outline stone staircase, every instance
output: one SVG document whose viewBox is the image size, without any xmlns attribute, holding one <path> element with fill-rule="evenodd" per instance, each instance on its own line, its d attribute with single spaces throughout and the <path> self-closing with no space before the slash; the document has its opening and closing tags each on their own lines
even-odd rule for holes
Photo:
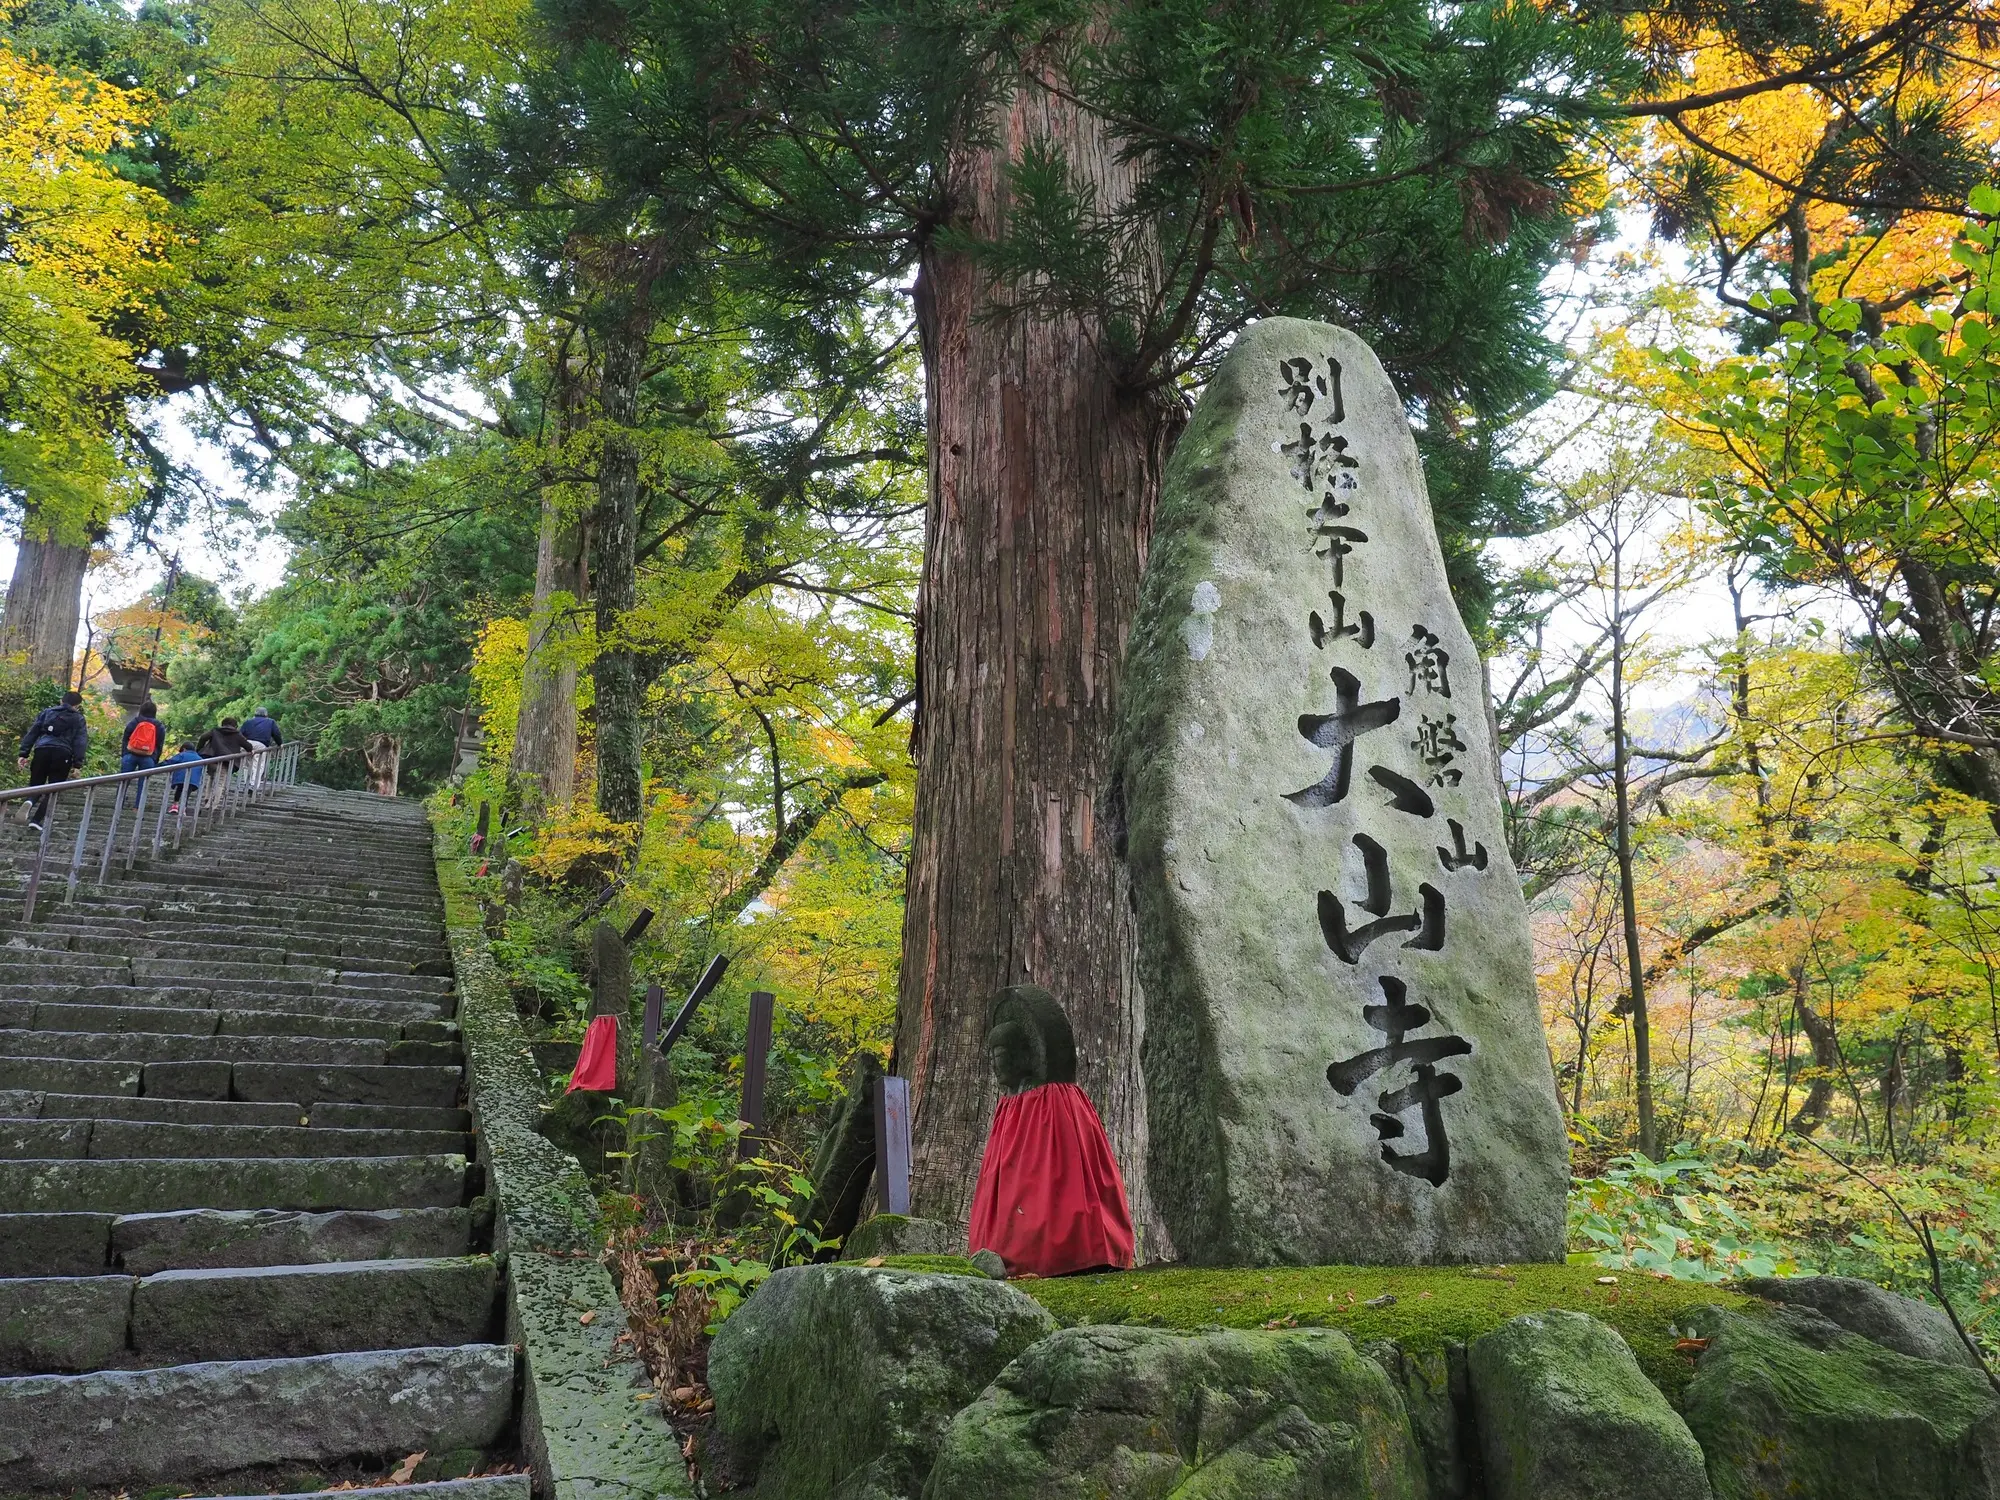
<svg viewBox="0 0 2000 1500">
<path fill-rule="evenodd" d="M 429 827 L 417 804 L 302 786 L 251 810 L 183 851 L 63 906 L 53 891 L 34 925 L 18 917 L 24 827 L 0 823 L 0 926 L 0 1495 L 295 1492 L 398 1475 L 469 1500 L 529 1500 L 525 1474 L 460 1478 L 510 1464 L 517 1433 L 516 1353 L 503 1337 L 500 1290 L 463 1101 L 463 1063 Z"/>
</svg>

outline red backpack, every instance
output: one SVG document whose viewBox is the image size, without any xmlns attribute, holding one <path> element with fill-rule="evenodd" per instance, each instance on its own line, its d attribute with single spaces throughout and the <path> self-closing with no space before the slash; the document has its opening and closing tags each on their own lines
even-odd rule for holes
<svg viewBox="0 0 2000 1500">
<path fill-rule="evenodd" d="M 133 727 L 127 742 L 127 750 L 138 755 L 152 755 L 157 753 L 160 743 L 160 726 L 155 719 L 139 719 Z"/>
</svg>

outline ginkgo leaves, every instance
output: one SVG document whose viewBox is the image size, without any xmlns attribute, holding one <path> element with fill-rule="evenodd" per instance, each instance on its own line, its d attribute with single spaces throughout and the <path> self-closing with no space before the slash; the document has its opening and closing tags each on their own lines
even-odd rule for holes
<svg viewBox="0 0 2000 1500">
<path fill-rule="evenodd" d="M 43 524 L 61 531 L 81 530 L 102 520 L 138 481 L 134 456 L 122 440 L 127 425 L 122 400 L 139 383 L 134 315 L 170 276 L 167 204 L 158 194 L 119 175 L 109 158 L 131 143 L 153 108 L 147 96 L 46 65 L 0 39 L 0 489 L 30 497 Z"/>
</svg>

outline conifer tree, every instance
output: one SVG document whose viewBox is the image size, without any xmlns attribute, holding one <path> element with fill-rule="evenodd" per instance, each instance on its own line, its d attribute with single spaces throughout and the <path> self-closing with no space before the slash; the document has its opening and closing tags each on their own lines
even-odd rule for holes
<svg viewBox="0 0 2000 1500">
<path fill-rule="evenodd" d="M 832 340 L 838 313 L 905 286 L 926 366 L 930 489 L 913 738 L 920 782 L 907 905 L 896 1062 L 914 1084 L 917 1211 L 950 1219 L 965 1214 L 991 1091 L 981 1039 L 984 998 L 1004 983 L 1041 982 L 1064 998 L 1076 1028 L 1082 1072 L 1144 1213 L 1145 1120 L 1138 1052 L 1143 1026 L 1109 752 L 1120 665 L 1162 470 L 1184 417 L 1187 388 L 1247 321 L 1279 313 L 1335 318 L 1376 342 L 1434 448 L 1481 455 L 1487 422 L 1533 392 L 1542 373 L 1537 282 L 1601 200 L 1572 147 L 1625 67 L 1619 31 L 1518 5 L 1170 0 L 1152 5 L 885 0 L 803 6 L 759 0 L 545 0 L 541 12 L 559 52 L 537 112 L 596 138 L 595 159 L 653 202 L 660 220 L 702 228 L 675 244 L 770 308 L 767 336 L 778 357 Z M 1505 483 L 1441 494 L 1446 525 L 1461 538 Z"/>
</svg>

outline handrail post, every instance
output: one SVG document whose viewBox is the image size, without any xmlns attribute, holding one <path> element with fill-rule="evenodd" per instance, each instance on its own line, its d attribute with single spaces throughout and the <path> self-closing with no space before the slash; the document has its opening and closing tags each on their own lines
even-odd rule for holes
<svg viewBox="0 0 2000 1500">
<path fill-rule="evenodd" d="M 132 869 L 143 833 L 143 819 L 151 786 L 155 777 L 144 776 L 135 783 L 138 793 L 135 805 L 133 826 L 123 866 L 125 872 L 129 874 Z"/>
<path fill-rule="evenodd" d="M 119 782 L 114 789 L 114 803 L 104 840 L 96 884 L 102 886 L 107 883 L 122 810 L 126 783 Z"/>
<path fill-rule="evenodd" d="M 151 856 L 155 861 L 160 857 L 164 825 L 169 807 L 178 803 L 179 798 L 174 795 L 170 777 L 164 787 L 150 849 Z"/>
<path fill-rule="evenodd" d="M 89 827 L 94 807 L 95 787 L 87 789 L 68 874 L 65 902 L 73 901 L 83 860 Z M 50 808 L 51 816 L 54 811 L 53 802 Z"/>
<path fill-rule="evenodd" d="M 35 860 L 28 879 L 23 916 L 24 922 L 32 922 L 48 848 L 55 806 L 52 800 L 48 816 L 43 819 Z"/>
</svg>

